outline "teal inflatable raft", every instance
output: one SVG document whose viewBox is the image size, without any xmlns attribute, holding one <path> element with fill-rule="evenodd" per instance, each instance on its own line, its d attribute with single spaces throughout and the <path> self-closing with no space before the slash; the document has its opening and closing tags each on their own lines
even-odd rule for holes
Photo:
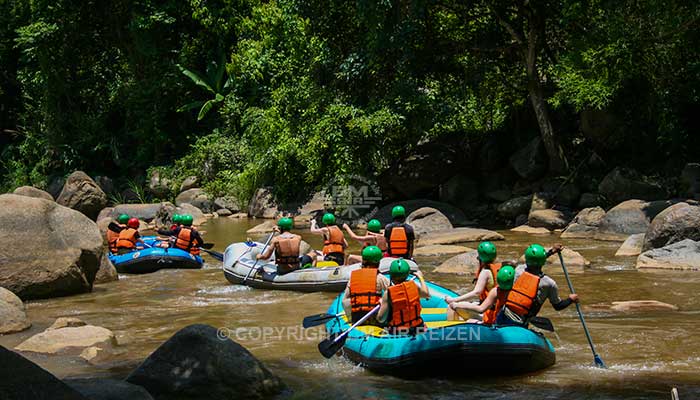
<svg viewBox="0 0 700 400">
<path fill-rule="evenodd" d="M 553 345 L 540 333 L 521 327 L 493 327 L 459 321 L 447 321 L 447 305 L 444 300 L 445 296 L 456 297 L 456 293 L 428 281 L 432 298 L 422 301 L 422 316 L 428 329 L 414 336 L 389 334 L 381 328 L 372 326 L 362 326 L 351 331 L 341 353 L 348 359 L 374 372 L 410 378 L 429 376 L 446 376 L 450 375 L 469 376 L 485 374 L 494 375 L 509 375 L 526 373 L 546 368 L 556 363 Z M 330 315 L 342 314 L 326 323 L 326 330 L 331 335 L 338 334 L 349 328 L 350 324 L 344 314 L 341 294 L 334 301 L 328 311 Z"/>
<path fill-rule="evenodd" d="M 167 248 L 157 247 L 158 242 L 154 236 L 150 236 L 142 238 L 147 247 L 143 249 L 120 255 L 110 254 L 109 258 L 119 273 L 141 274 L 154 272 L 161 269 L 198 269 L 202 267 L 203 261 L 201 257 L 192 255 L 188 252 L 177 248 Z"/>
</svg>

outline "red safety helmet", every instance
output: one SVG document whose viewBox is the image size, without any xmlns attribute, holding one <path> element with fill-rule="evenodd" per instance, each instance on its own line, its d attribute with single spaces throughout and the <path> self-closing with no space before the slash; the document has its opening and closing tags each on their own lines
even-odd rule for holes
<svg viewBox="0 0 700 400">
<path fill-rule="evenodd" d="M 138 229 L 140 224 L 138 219 L 136 218 L 130 218 L 127 223 L 127 226 L 134 229 Z"/>
</svg>

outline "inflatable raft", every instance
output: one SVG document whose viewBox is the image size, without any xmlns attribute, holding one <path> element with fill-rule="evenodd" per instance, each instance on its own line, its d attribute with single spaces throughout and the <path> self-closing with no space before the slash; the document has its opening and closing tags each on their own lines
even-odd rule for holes
<svg viewBox="0 0 700 400">
<path fill-rule="evenodd" d="M 298 270 L 284 274 L 278 274 L 275 262 L 274 253 L 269 260 L 259 260 L 256 265 L 255 256 L 263 251 L 264 244 L 256 242 L 242 242 L 229 245 L 224 253 L 223 269 L 226 279 L 233 284 L 244 284 L 253 288 L 264 289 L 289 290 L 307 292 L 325 291 L 330 292 L 339 292 L 343 291 L 349 280 L 351 272 L 362 267 L 359 263 L 345 266 L 315 267 Z M 390 263 L 395 259 L 391 258 L 384 258 L 380 265 L 380 270 L 387 273 Z M 417 269 L 415 262 L 409 261 L 413 270 Z"/>
<path fill-rule="evenodd" d="M 198 269 L 202 267 L 203 263 L 201 256 L 193 256 L 189 252 L 176 248 L 164 248 L 156 246 L 158 242 L 154 236 L 150 236 L 142 238 L 148 247 L 128 253 L 120 255 L 109 254 L 109 258 L 119 273 L 141 274 L 154 272 L 161 269 Z"/>
<path fill-rule="evenodd" d="M 444 300 L 445 296 L 456 297 L 457 293 L 428 282 L 432 297 L 428 300 L 422 299 L 422 316 L 428 329 L 414 336 L 404 335 L 391 335 L 381 328 L 372 326 L 362 326 L 351 331 L 341 353 L 350 360 L 374 372 L 410 378 L 456 375 L 464 377 L 476 375 L 508 375 L 525 373 L 547 368 L 555 363 L 555 354 L 553 346 L 541 333 L 519 327 L 492 327 L 460 321 L 447 321 L 447 305 Z M 342 310 L 342 295 L 335 299 L 328 311 L 330 315 L 343 314 L 326 324 L 326 330 L 331 335 L 340 333 L 351 327 Z"/>
</svg>

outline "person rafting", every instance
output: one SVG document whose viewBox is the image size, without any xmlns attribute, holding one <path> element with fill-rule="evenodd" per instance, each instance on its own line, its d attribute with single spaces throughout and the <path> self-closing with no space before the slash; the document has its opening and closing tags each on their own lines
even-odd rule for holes
<svg viewBox="0 0 700 400">
<path fill-rule="evenodd" d="M 200 255 L 200 247 L 204 242 L 199 231 L 194 227 L 192 226 L 193 222 L 193 218 L 190 214 L 180 215 L 179 221 L 180 225 L 171 230 L 159 230 L 158 233 L 164 235 L 169 236 L 174 238 L 173 247 L 186 251 L 193 255 Z"/>
<path fill-rule="evenodd" d="M 307 265 L 312 263 L 312 259 L 307 255 L 300 257 L 300 251 L 302 239 L 300 235 L 294 234 L 290 232 L 293 227 L 293 219 L 288 217 L 284 217 L 278 220 L 277 225 L 280 235 L 273 238 L 270 242 L 265 252 L 256 255 L 256 259 L 261 260 L 269 259 L 274 251 L 277 268 L 277 274 L 282 275 L 300 269 L 301 266 Z"/>
<path fill-rule="evenodd" d="M 497 250 L 495 245 L 489 241 L 485 241 L 480 243 L 477 249 L 477 259 L 479 263 L 473 282 L 475 286 L 470 292 L 455 298 L 445 298 L 448 305 L 454 302 L 462 302 L 478 296 L 480 302 L 484 302 L 490 291 L 496 285 L 498 271 L 501 267 L 501 263 L 495 262 L 497 255 Z"/>
<path fill-rule="evenodd" d="M 352 272 L 344 293 L 342 304 L 346 314 L 351 316 L 352 323 L 355 323 L 359 320 L 379 304 L 382 294 L 390 285 L 390 280 L 378 271 L 379 264 L 384 254 L 378 246 L 366 246 L 362 252 L 362 268 Z M 375 315 L 366 321 L 365 325 L 379 325 Z"/>
<path fill-rule="evenodd" d="M 388 246 L 388 256 L 408 259 L 412 259 L 415 236 L 413 227 L 405 222 L 406 216 L 406 212 L 404 207 L 400 205 L 393 206 L 391 214 L 394 221 L 386 225 L 384 232 L 384 236 Z"/>
<path fill-rule="evenodd" d="M 322 254 L 319 258 L 319 261 L 331 261 L 335 262 L 339 265 L 345 265 L 345 250 L 348 246 L 341 229 L 336 224 L 335 214 L 327 213 L 322 216 L 322 221 L 325 227 L 318 228 L 315 219 L 311 219 L 311 226 L 310 230 L 312 234 L 322 235 L 324 239 L 324 246 L 322 250 Z"/>
<path fill-rule="evenodd" d="M 409 264 L 402 257 L 390 263 L 390 276 L 392 285 L 385 291 L 380 302 L 380 308 L 377 314 L 377 320 L 385 325 L 390 334 L 406 334 L 415 335 L 425 326 L 421 314 L 421 308 L 420 297 L 430 299 L 430 293 L 421 271 L 416 271 L 415 275 L 421 283 L 407 280 L 410 270 Z"/>
<path fill-rule="evenodd" d="M 525 250 L 525 265 L 516 267 L 514 283 L 506 299 L 505 305 L 502 310 L 497 314 L 496 325 L 506 325 L 527 326 L 530 319 L 537 315 L 545 301 L 549 300 L 555 310 L 560 311 L 579 301 L 578 295 L 574 293 L 570 294 L 567 299 L 563 300 L 559 297 L 558 288 L 556 282 L 542 272 L 542 268 L 549 256 L 561 252 L 562 247 L 559 243 L 547 252 L 540 244 L 532 244 Z"/>
<path fill-rule="evenodd" d="M 140 223 L 137 218 L 129 218 L 125 228 L 120 231 L 116 246 L 117 248 L 117 254 L 125 254 L 141 248 L 138 244 L 143 244 L 144 243 L 140 236 L 138 230 Z"/>
<path fill-rule="evenodd" d="M 495 323 L 498 314 L 505 304 L 508 295 L 513 285 L 515 274 L 515 269 L 510 265 L 505 264 L 499 270 L 497 276 L 497 286 L 491 289 L 485 299 L 479 304 L 468 302 L 450 302 L 449 308 L 461 316 L 460 310 L 465 310 L 477 313 L 482 314 L 482 319 L 466 319 L 470 323 L 482 323 L 486 325 L 491 325 Z"/>
<path fill-rule="evenodd" d="M 388 249 L 386 240 L 382 232 L 380 220 L 373 219 L 368 221 L 366 234 L 363 236 L 356 235 L 349 225 L 343 224 L 344 230 L 349 234 L 351 238 L 357 241 L 365 248 L 369 246 L 377 246 L 382 252 L 384 256 Z M 362 262 L 362 256 L 354 255 L 348 255 L 348 264 L 353 264 L 358 262 Z"/>
<path fill-rule="evenodd" d="M 106 236 L 107 241 L 109 250 L 112 254 L 116 254 L 118 252 L 117 241 L 118 241 L 120 232 L 126 228 L 127 228 L 127 223 L 130 217 L 126 214 L 120 214 L 116 220 L 116 227 L 115 227 L 110 224 L 107 229 Z M 115 230 L 114 228 L 119 228 Z"/>
</svg>

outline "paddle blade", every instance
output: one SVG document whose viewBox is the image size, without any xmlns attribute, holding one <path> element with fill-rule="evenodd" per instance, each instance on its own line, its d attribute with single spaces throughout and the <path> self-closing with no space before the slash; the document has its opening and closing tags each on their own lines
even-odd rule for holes
<svg viewBox="0 0 700 400">
<path fill-rule="evenodd" d="M 304 328 L 307 328 L 320 325 L 325 323 L 336 316 L 334 315 L 323 313 L 321 314 L 313 315 L 305 317 L 302 324 Z"/>
<path fill-rule="evenodd" d="M 594 361 L 596 366 L 600 368 L 607 369 L 607 367 L 605 363 L 603 361 L 598 354 L 595 354 L 594 357 Z"/>
<path fill-rule="evenodd" d="M 348 335 L 345 335 L 336 340 L 333 337 L 326 339 L 319 343 L 318 347 L 319 351 L 324 357 L 328 359 L 334 356 L 344 345 Z"/>
<path fill-rule="evenodd" d="M 215 246 L 214 245 L 213 243 L 203 243 L 200 247 L 200 248 L 205 249 L 211 249 Z"/>
<path fill-rule="evenodd" d="M 552 323 L 548 318 L 540 317 L 533 317 L 529 322 L 534 326 L 543 330 L 551 332 L 554 332 L 554 327 Z"/>
<path fill-rule="evenodd" d="M 108 229 L 114 232 L 120 232 L 124 229 L 112 221 L 108 225 Z"/>
<path fill-rule="evenodd" d="M 203 251 L 209 254 L 214 258 L 219 261 L 222 261 L 223 263 L 224 256 L 223 254 L 218 252 L 209 250 L 202 248 Z"/>
</svg>

